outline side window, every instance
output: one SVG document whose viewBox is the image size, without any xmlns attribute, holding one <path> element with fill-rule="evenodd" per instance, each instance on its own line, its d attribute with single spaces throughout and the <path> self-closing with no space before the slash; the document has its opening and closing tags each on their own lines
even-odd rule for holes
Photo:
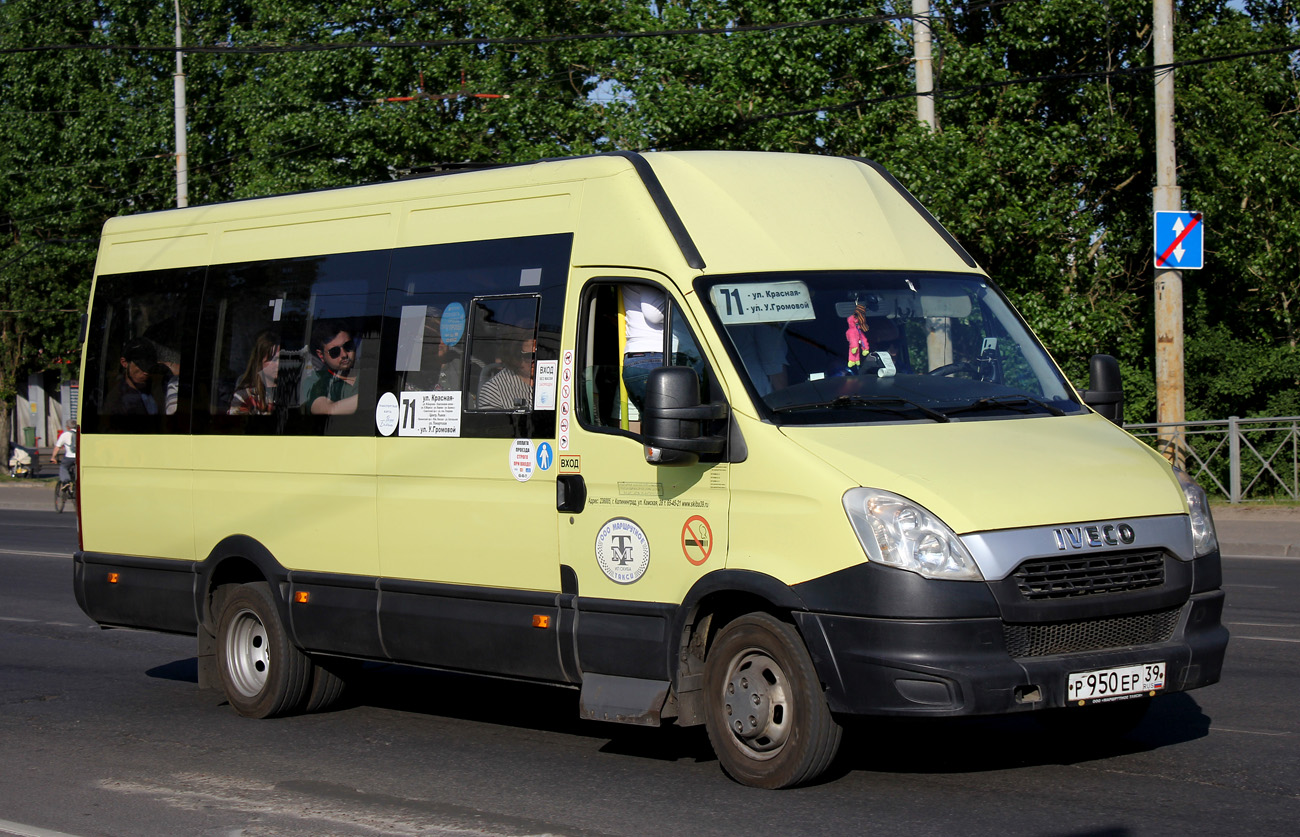
<svg viewBox="0 0 1300 837">
<path fill-rule="evenodd" d="M 190 433 L 189 408 L 194 382 L 194 333 L 205 268 L 190 268 L 98 277 L 87 339 L 85 379 L 83 383 L 83 424 L 86 431 L 113 433 Z"/>
<path fill-rule="evenodd" d="M 388 280 L 380 371 L 381 392 L 392 393 L 399 405 L 398 437 L 554 438 L 556 428 L 558 357 L 572 235 L 550 235 L 415 246 L 394 250 Z"/>
<path fill-rule="evenodd" d="M 580 422 L 592 428 L 622 429 L 638 433 L 648 377 L 651 369 L 667 365 L 686 366 L 695 370 L 700 381 L 701 402 L 721 400 L 722 395 L 712 371 L 689 324 L 679 308 L 661 288 L 642 282 L 603 280 L 588 287 L 582 306 L 580 332 L 580 362 L 577 374 L 577 412 Z"/>
<path fill-rule="evenodd" d="M 253 434 L 332 435 L 368 435 L 372 434 L 382 285 L 388 267 L 386 252 L 345 254 L 249 264 L 213 266 L 208 281 L 200 345 L 211 348 L 198 383 L 196 423 L 207 432 Z"/>
<path fill-rule="evenodd" d="M 465 403 L 469 409 L 484 412 L 528 412 L 532 410 L 537 342 L 537 321 L 539 296 L 477 298 L 473 302 L 467 375 L 463 386 Z"/>
</svg>

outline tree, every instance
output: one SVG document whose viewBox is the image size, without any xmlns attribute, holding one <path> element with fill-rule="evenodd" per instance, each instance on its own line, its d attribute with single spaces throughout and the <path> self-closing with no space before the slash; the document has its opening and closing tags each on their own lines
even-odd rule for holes
<svg viewBox="0 0 1300 837">
<path fill-rule="evenodd" d="M 1151 192 L 1154 182 L 1150 0 L 1040 0 L 989 5 L 933 0 L 939 126 L 933 135 L 915 119 L 909 0 L 664 0 L 654 3 L 577 3 L 560 0 L 459 0 L 455 3 L 255 0 L 187 0 L 183 5 L 186 45 L 250 51 L 187 53 L 191 204 L 388 179 L 413 168 L 454 163 L 502 163 L 621 149 L 724 148 L 867 156 L 887 166 L 943 221 L 1005 289 L 1074 379 L 1082 384 L 1088 356 L 1102 350 L 1121 358 L 1132 421 L 1154 414 Z M 94 249 L 89 243 L 110 215 L 164 208 L 173 204 L 171 5 L 93 0 L 51 8 L 31 0 L 0 3 L 0 49 L 41 45 L 118 45 L 118 49 L 0 53 L 0 87 L 7 119 L 0 121 L 0 292 L 3 296 L 0 396 L 10 407 L 16 379 L 73 347 L 76 320 L 60 310 L 85 306 Z M 1183 0 L 1174 36 L 1179 62 L 1207 59 L 1176 70 L 1180 179 L 1188 207 L 1207 213 L 1208 268 L 1187 275 L 1188 416 L 1216 417 L 1300 408 L 1296 353 L 1300 330 L 1297 72 L 1293 43 L 1299 26 L 1293 0 Z M 677 30 L 730 30 L 725 34 L 658 34 Z"/>
</svg>

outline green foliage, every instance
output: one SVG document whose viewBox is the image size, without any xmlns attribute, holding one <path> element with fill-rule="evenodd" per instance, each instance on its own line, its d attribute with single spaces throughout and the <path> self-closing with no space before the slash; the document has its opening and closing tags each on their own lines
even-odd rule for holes
<svg viewBox="0 0 1300 837">
<path fill-rule="evenodd" d="M 497 163 L 625 149 L 724 148 L 867 156 L 880 161 L 920 198 L 998 281 L 1076 382 L 1085 384 L 1088 355 L 1104 350 L 1122 360 L 1130 422 L 1154 418 L 1151 192 L 1155 179 L 1153 78 L 1150 0 L 1037 0 L 988 6 L 932 0 L 939 131 L 932 134 L 916 120 L 910 20 L 895 19 L 701 35 L 569 40 L 551 36 L 747 26 L 911 13 L 909 0 L 660 0 L 654 3 L 598 3 L 567 0 L 458 0 L 454 3 L 269 0 L 182 0 L 184 40 L 190 46 L 262 47 L 488 39 L 483 43 L 306 51 L 185 54 L 191 204 L 389 179 L 415 167 L 462 162 Z M 0 5 L 0 49 L 62 44 L 117 44 L 114 50 L 58 50 L 0 54 L 0 316 L 0 401 L 12 403 L 15 382 L 71 353 L 89 285 L 98 230 L 110 216 L 174 206 L 173 53 L 129 48 L 173 44 L 173 5 L 107 0 L 55 4 L 10 0 Z M 1207 214 L 1207 268 L 1185 273 L 1188 415 L 1205 418 L 1300 411 L 1300 267 L 1300 126 L 1295 52 L 1262 53 L 1291 44 L 1299 27 L 1294 0 L 1185 0 L 1178 5 L 1175 45 L 1180 62 L 1246 52 L 1253 57 L 1185 66 L 1176 71 L 1179 172 L 1185 206 Z"/>
</svg>

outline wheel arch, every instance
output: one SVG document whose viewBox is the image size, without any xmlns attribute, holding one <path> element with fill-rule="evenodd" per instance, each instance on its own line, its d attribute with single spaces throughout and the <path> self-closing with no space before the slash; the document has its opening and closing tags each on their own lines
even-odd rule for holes
<svg viewBox="0 0 1300 837">
<path fill-rule="evenodd" d="M 219 542 L 196 568 L 198 578 L 195 586 L 197 611 L 202 629 L 215 636 L 216 624 L 214 595 L 223 585 L 263 582 L 270 584 L 282 623 L 287 627 L 291 625 L 288 605 L 282 587 L 288 582 L 289 572 L 262 543 L 247 535 L 231 535 Z"/>
<path fill-rule="evenodd" d="M 681 693 L 684 678 L 700 674 L 705 653 L 720 626 L 745 613 L 761 611 L 798 625 L 793 613 L 807 610 L 806 604 L 792 588 L 772 576 L 748 570 L 719 570 L 698 580 L 686 595 L 677 611 L 670 635 L 668 669 L 672 676 L 672 686 Z"/>
</svg>

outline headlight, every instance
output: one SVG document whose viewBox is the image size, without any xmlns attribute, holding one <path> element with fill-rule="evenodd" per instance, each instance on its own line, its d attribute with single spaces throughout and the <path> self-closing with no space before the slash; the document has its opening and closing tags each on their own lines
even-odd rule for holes
<svg viewBox="0 0 1300 837">
<path fill-rule="evenodd" d="M 845 493 L 843 503 L 852 525 L 869 559 L 882 564 L 914 572 L 928 578 L 954 580 L 982 580 L 982 576 L 973 558 L 953 531 L 929 511 L 901 496 L 875 489 L 855 488 Z"/>
<path fill-rule="evenodd" d="M 1187 502 L 1195 556 L 1199 558 L 1218 549 L 1217 538 L 1206 493 L 1182 469 L 1175 467 L 1174 471 L 1183 489 Z"/>
</svg>

